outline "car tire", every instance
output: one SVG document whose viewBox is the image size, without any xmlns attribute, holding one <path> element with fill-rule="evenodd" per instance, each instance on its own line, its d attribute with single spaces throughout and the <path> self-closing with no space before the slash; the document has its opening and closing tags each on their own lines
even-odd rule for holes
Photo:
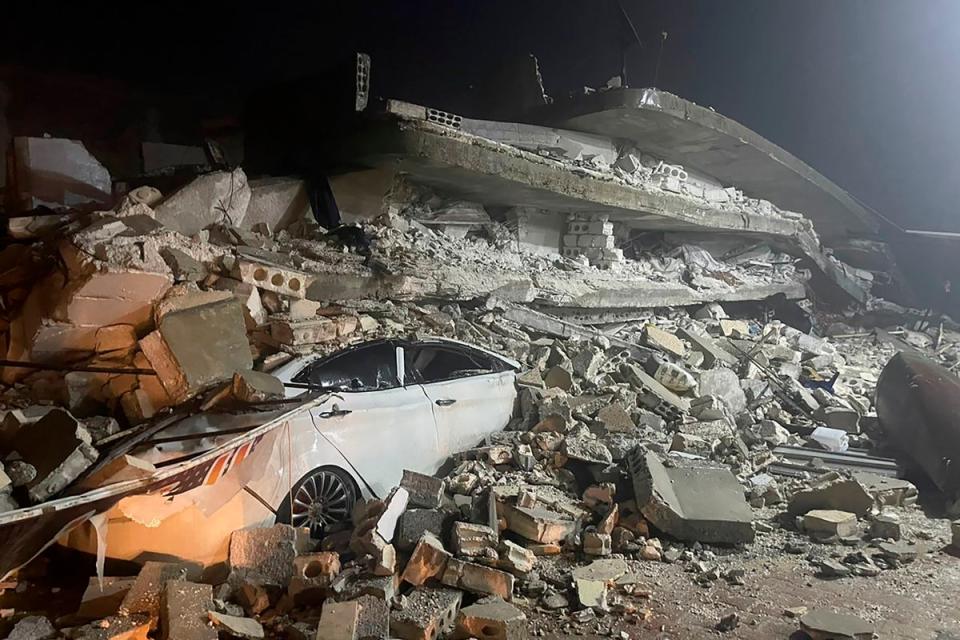
<svg viewBox="0 0 960 640">
<path fill-rule="evenodd" d="M 340 524 L 350 521 L 352 512 L 360 494 L 357 485 L 347 472 L 337 467 L 326 466 L 316 468 L 308 473 L 296 483 L 277 510 L 276 522 L 301 527 L 310 527 L 312 537 L 318 537 Z"/>
</svg>

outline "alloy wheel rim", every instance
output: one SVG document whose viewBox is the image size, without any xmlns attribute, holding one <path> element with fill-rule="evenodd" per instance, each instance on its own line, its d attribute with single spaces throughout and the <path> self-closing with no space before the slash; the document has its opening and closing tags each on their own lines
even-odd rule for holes
<svg viewBox="0 0 960 640">
<path fill-rule="evenodd" d="M 322 471 L 307 478 L 298 489 L 293 497 L 292 514 L 292 525 L 299 527 L 308 526 L 312 532 L 321 531 L 333 524 L 346 520 L 349 516 L 349 494 L 343 481 L 333 473 Z"/>
</svg>

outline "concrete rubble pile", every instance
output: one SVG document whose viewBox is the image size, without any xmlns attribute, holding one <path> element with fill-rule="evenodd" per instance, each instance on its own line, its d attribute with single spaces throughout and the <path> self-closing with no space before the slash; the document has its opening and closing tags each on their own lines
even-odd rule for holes
<svg viewBox="0 0 960 640">
<path fill-rule="evenodd" d="M 4 249 L 5 356 L 0 434 L 0 510 L 9 511 L 154 471 L 129 455 L 91 475 L 83 474 L 126 434 L 180 406 L 200 411 L 253 404 L 283 397 L 283 384 L 268 373 L 297 355 L 328 352 L 375 336 L 442 335 L 481 345 L 523 362 L 516 412 L 507 429 L 452 457 L 437 478 L 408 471 L 393 492 L 357 505 L 347 526 L 325 531 L 321 540 L 286 525 L 232 533 L 229 576 L 217 582 L 187 563 L 148 562 L 135 579 L 110 578 L 116 588 L 56 627 L 70 638 L 145 638 L 156 629 L 163 638 L 510 639 L 553 632 L 538 620 L 544 611 L 577 633 L 610 632 L 609 611 L 637 626 L 646 619 L 644 563 L 679 564 L 697 585 L 748 583 L 739 556 L 757 549 L 804 555 L 811 571 L 824 578 L 871 577 L 926 558 L 943 540 L 926 532 L 915 487 L 885 466 L 873 393 L 882 367 L 905 344 L 952 368 L 960 362 L 960 335 L 949 330 L 860 333 L 839 317 L 816 336 L 758 312 L 735 318 L 712 300 L 754 285 L 803 288 L 807 275 L 789 256 L 754 238 L 714 240 L 678 233 L 633 236 L 605 217 L 569 217 L 561 256 L 523 250 L 509 225 L 421 189 L 355 229 L 354 239 L 328 232 L 282 205 L 301 198 L 303 186 L 295 181 L 254 184 L 238 169 L 204 175 L 165 198 L 150 186 L 132 190 L 114 209 L 71 217 L 41 242 Z M 792 216 L 728 188 L 696 186 L 683 169 L 627 152 L 573 161 L 627 182 L 643 180 L 715 203 L 744 202 L 766 216 Z M 600 324 L 604 331 L 552 318 L 525 304 L 630 308 L 632 317 Z M 691 292 L 684 307 L 649 301 L 661 290 Z M 829 625 L 830 616 L 806 614 L 799 622 L 809 630 Z M 635 241 L 627 252 L 613 245 L 618 236 Z M 646 303 L 606 304 L 632 294 Z M 788 303 L 808 319 L 810 307 Z M 25 617 L 18 624 L 51 625 Z"/>
</svg>

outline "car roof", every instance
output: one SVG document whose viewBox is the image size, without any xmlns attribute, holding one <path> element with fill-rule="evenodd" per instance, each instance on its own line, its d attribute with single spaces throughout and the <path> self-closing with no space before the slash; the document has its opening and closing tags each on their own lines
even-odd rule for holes
<svg viewBox="0 0 960 640">
<path fill-rule="evenodd" d="M 358 349 L 383 344 L 388 344 L 405 348 L 422 345 L 437 344 L 444 344 L 452 346 L 460 346 L 473 349 L 500 360 L 515 370 L 521 370 L 520 362 L 474 344 L 439 336 L 426 336 L 415 340 L 403 338 L 380 338 L 353 344 L 331 353 L 325 354 L 309 354 L 293 360 L 283 366 L 284 370 L 294 366 L 299 366 L 345 353 Z"/>
</svg>

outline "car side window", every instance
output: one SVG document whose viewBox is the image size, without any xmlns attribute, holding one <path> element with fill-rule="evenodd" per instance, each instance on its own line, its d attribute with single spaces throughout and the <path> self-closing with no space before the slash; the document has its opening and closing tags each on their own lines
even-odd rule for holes
<svg viewBox="0 0 960 640">
<path fill-rule="evenodd" d="M 496 372 L 500 370 L 493 358 L 481 352 L 453 347 L 431 345 L 407 347 L 405 351 L 405 367 L 408 374 L 421 383 L 435 382 Z"/>
<path fill-rule="evenodd" d="M 310 384 L 325 390 L 354 391 L 373 391 L 399 387 L 397 370 L 395 346 L 385 343 L 360 348 L 320 360 L 308 366 L 293 378 L 294 382 Z"/>
</svg>

